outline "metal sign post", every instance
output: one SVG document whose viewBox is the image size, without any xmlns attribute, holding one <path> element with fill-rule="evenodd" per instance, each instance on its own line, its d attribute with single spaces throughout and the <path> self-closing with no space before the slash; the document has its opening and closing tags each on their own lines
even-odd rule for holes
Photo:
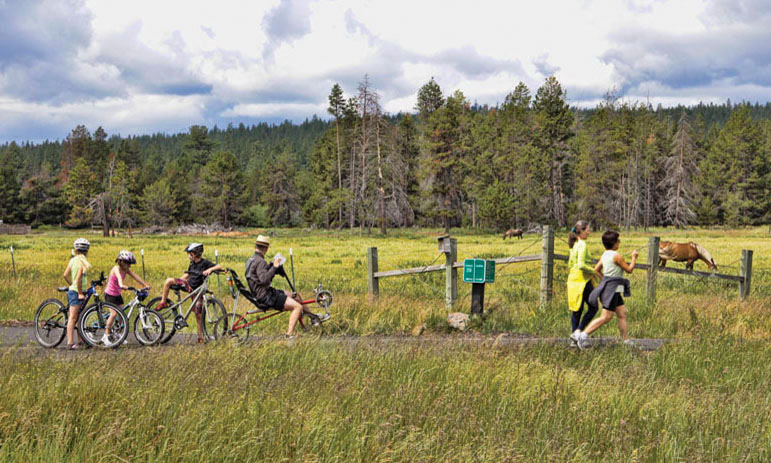
<svg viewBox="0 0 771 463">
<path fill-rule="evenodd" d="M 17 275 L 15 265 L 14 250 L 12 246 L 10 246 L 10 251 L 12 262 L 13 272 L 14 278 L 17 278 Z"/>
<path fill-rule="evenodd" d="M 144 253 L 144 249 L 141 249 L 142 267 L 142 274 L 143 280 L 147 281 L 146 280 L 145 271 L 145 264 Z"/>
<path fill-rule="evenodd" d="M 295 275 L 293 261 L 293 251 L 291 247 L 290 249 L 290 265 L 292 276 L 292 283 L 293 291 L 295 291 L 294 289 L 296 286 Z"/>
<path fill-rule="evenodd" d="M 218 293 L 221 293 L 221 285 L 220 276 L 218 272 L 217 276 L 218 288 Z M 219 265 L 218 255 L 218 251 L 219 250 L 215 249 L 215 264 Z"/>
<path fill-rule="evenodd" d="M 484 292 L 486 283 L 493 283 L 495 279 L 495 260 L 473 259 L 464 259 L 463 281 L 472 284 L 471 314 L 482 314 L 484 309 Z"/>
</svg>

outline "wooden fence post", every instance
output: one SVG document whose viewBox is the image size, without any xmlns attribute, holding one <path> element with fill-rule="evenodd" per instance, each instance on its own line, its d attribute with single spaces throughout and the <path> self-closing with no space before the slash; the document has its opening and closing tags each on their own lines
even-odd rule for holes
<svg viewBox="0 0 771 463">
<path fill-rule="evenodd" d="M 551 304 L 553 293 L 554 243 L 554 230 L 548 225 L 543 227 L 543 238 L 541 262 L 542 262 L 541 275 L 541 280 L 540 303 L 541 308 L 546 308 Z"/>
<path fill-rule="evenodd" d="M 752 263 L 753 250 L 742 250 L 742 254 L 740 268 L 740 275 L 745 279 L 740 283 L 739 292 L 740 299 L 746 299 L 750 295 L 751 285 Z"/>
<path fill-rule="evenodd" d="M 657 277 L 659 262 L 659 249 L 660 237 L 649 237 L 648 256 L 648 261 L 649 269 L 647 270 L 646 291 L 646 299 L 648 303 L 655 303 L 656 299 L 656 293 Z"/>
<path fill-rule="evenodd" d="M 370 247 L 367 251 L 367 260 L 368 282 L 369 295 L 371 299 L 375 299 L 379 294 L 379 284 L 378 280 L 374 275 L 378 270 L 378 252 L 376 247 Z"/>
<path fill-rule="evenodd" d="M 452 308 L 457 299 L 457 270 L 454 266 L 454 264 L 457 259 L 457 238 L 449 238 L 450 247 L 449 252 L 445 252 L 446 260 L 445 264 L 446 278 L 446 306 L 449 310 Z"/>
</svg>

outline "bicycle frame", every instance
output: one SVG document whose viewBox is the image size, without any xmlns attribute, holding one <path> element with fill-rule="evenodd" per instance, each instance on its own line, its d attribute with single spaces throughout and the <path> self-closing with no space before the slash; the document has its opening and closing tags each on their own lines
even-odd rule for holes
<svg viewBox="0 0 771 463">
<path fill-rule="evenodd" d="M 142 322 L 144 328 L 149 328 L 146 324 L 144 313 L 144 305 L 142 305 L 136 290 L 131 287 L 128 288 L 134 292 L 134 298 L 128 303 L 123 306 L 122 309 L 126 315 L 126 319 L 129 321 L 135 307 L 139 306 L 138 315 Z"/>
<path fill-rule="evenodd" d="M 208 289 L 208 281 L 210 277 L 214 272 L 213 272 L 206 276 L 202 284 L 182 299 L 170 306 L 173 309 L 179 309 L 188 300 L 193 298 L 192 302 L 183 316 L 181 313 L 180 309 L 177 318 L 181 317 L 187 325 L 187 320 L 194 307 L 195 307 L 199 300 L 201 300 L 202 306 L 206 303 L 206 295 L 210 293 Z M 180 297 L 179 290 L 174 290 L 178 297 Z M 175 320 L 175 326 L 176 324 L 176 318 Z"/>
<path fill-rule="evenodd" d="M 250 310 L 243 314 L 238 314 L 238 303 L 241 295 L 240 292 L 232 288 L 232 281 L 228 281 L 231 286 L 231 294 L 234 298 L 233 313 L 233 321 L 228 328 L 231 333 L 250 326 L 267 319 L 289 311 L 285 310 L 277 310 L 276 311 L 267 315 L 261 316 L 247 322 L 246 316 L 254 314 L 260 312 L 264 312 L 264 310 L 257 308 L 253 310 Z M 315 298 L 311 299 L 298 301 L 303 305 L 307 305 L 317 302 Z M 301 327 L 305 328 L 302 315 L 298 321 Z M 238 320 L 234 320 L 236 315 L 238 315 Z"/>
</svg>

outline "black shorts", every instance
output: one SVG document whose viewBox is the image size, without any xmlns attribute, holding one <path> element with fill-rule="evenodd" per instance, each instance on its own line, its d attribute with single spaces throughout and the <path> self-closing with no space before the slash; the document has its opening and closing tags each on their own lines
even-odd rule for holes
<svg viewBox="0 0 771 463">
<path fill-rule="evenodd" d="M 104 300 L 109 303 L 111 303 L 119 307 L 119 308 L 123 308 L 124 304 L 125 304 L 123 299 L 122 296 L 113 296 L 108 294 L 104 294 Z"/>
<path fill-rule="evenodd" d="M 284 310 L 284 308 L 287 298 L 286 294 L 282 291 L 271 287 L 267 289 L 267 293 L 265 297 L 264 297 L 257 301 L 262 305 L 279 310 Z"/>
<path fill-rule="evenodd" d="M 621 294 L 622 293 L 615 293 L 613 297 L 609 306 L 610 307 L 604 307 L 605 310 L 611 311 L 615 312 L 616 308 L 625 304 L 625 302 Z"/>
</svg>

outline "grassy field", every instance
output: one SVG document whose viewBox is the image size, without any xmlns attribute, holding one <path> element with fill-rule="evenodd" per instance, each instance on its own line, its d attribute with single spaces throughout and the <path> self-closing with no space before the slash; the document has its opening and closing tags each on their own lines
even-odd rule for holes
<svg viewBox="0 0 771 463">
<path fill-rule="evenodd" d="M 747 301 L 739 301 L 736 285 L 669 274 L 660 275 L 658 304 L 644 304 L 644 272 L 633 274 L 633 297 L 628 299 L 631 336 L 672 338 L 662 349 L 650 353 L 618 346 L 579 351 L 559 345 L 492 347 L 460 342 L 448 334 L 446 342 L 403 343 L 335 336 L 317 341 L 301 338 L 291 346 L 275 340 L 240 346 L 229 343 L 91 352 L 54 352 L 35 347 L 0 348 L 0 461 L 37 462 L 123 461 L 220 462 L 262 461 L 323 462 L 515 462 L 526 461 L 617 462 L 700 461 L 761 462 L 771 460 L 771 381 L 768 376 L 771 296 L 771 240 L 764 228 L 735 231 L 652 231 L 663 239 L 696 240 L 711 251 L 722 273 L 737 273 L 741 248 L 755 250 L 753 292 Z M 319 280 L 335 293 L 331 334 L 363 335 L 404 333 L 425 322 L 428 333 L 447 333 L 442 273 L 382 280 L 380 300 L 371 304 L 366 295 L 366 247 L 378 246 L 381 270 L 440 263 L 432 230 L 396 232 L 389 236 L 278 230 L 271 252 L 295 250 L 299 288 L 307 293 Z M 487 316 L 473 322 L 473 329 L 483 333 L 511 332 L 530 335 L 567 336 L 569 321 L 564 295 L 565 263 L 555 266 L 555 305 L 542 311 L 538 307 L 539 262 L 497 267 L 497 282 L 487 287 Z M 9 253 L 1 253 L 0 319 L 31 319 L 38 302 L 55 294 L 75 233 L 51 231 L 40 235 L 0 237 L 0 250 L 14 245 L 20 278 L 12 279 Z M 188 241 L 204 241 L 209 259 L 217 248 L 222 263 L 241 271 L 254 238 L 136 236 L 133 240 L 87 235 L 93 245 L 89 258 L 96 270 L 108 271 L 119 249 L 145 250 L 147 275 L 156 290 L 167 275 L 181 275 L 187 265 L 183 248 Z M 460 258 L 538 254 L 541 238 L 533 235 L 503 244 L 498 236 L 456 232 Z M 639 246 L 643 263 L 649 233 L 622 234 L 622 254 Z M 257 328 L 257 334 L 280 334 L 285 328 L 285 316 Z M 460 311 L 468 312 L 470 286 L 460 282 Z M 598 232 L 588 239 L 594 256 L 601 254 Z M 614 322 L 598 335 L 617 336 Z M 566 253 L 568 247 L 560 237 L 555 252 Z M 231 306 L 223 283 L 221 297 Z"/>
<path fill-rule="evenodd" d="M 270 253 L 294 249 L 298 287 L 306 296 L 319 281 L 335 295 L 334 318 L 329 328 L 332 332 L 358 335 L 408 332 L 424 322 L 430 330 L 445 330 L 444 275 L 440 272 L 380 280 L 381 298 L 375 303 L 368 301 L 366 275 L 366 249 L 372 245 L 378 247 L 381 270 L 420 266 L 443 262 L 444 256 L 436 251 L 435 230 L 395 231 L 388 236 L 297 230 L 278 230 Z M 648 237 L 654 235 L 677 241 L 694 240 L 705 246 L 713 255 L 721 273 L 738 274 L 741 249 L 754 249 L 753 295 L 749 300 L 740 303 L 736 283 L 670 274 L 659 275 L 658 304 L 650 306 L 643 301 L 645 272 L 637 271 L 632 276 L 632 296 L 628 301 L 632 337 L 690 338 L 706 323 L 719 323 L 720 329 L 743 338 L 767 338 L 771 333 L 771 320 L 766 315 L 771 307 L 771 240 L 765 228 L 741 230 L 708 230 L 686 231 L 654 230 L 647 233 L 622 233 L 622 254 L 640 248 L 640 262 L 645 262 Z M 0 319 L 31 320 L 39 303 L 46 298 L 56 296 L 55 287 L 64 284 L 61 275 L 69 258 L 72 241 L 83 233 L 52 231 L 22 236 L 0 236 Z M 554 306 L 543 311 L 538 309 L 540 262 L 498 266 L 496 282 L 486 288 L 486 319 L 476 322 L 475 329 L 484 332 L 512 332 L 543 335 L 565 335 L 569 322 L 565 298 L 566 263 L 558 261 L 555 267 Z M 144 250 L 147 276 L 157 294 L 166 276 L 181 276 L 187 266 L 187 258 L 183 250 L 189 241 L 202 241 L 206 246 L 205 257 L 214 260 L 214 250 L 218 250 L 220 262 L 243 274 L 245 260 L 251 255 L 255 233 L 243 237 L 179 236 L 147 236 L 104 238 L 96 234 L 86 234 L 93 244 L 88 257 L 95 270 L 109 272 L 119 249 Z M 527 234 L 524 239 L 503 242 L 499 236 L 456 232 L 459 258 L 476 257 L 489 258 L 540 253 L 541 237 Z M 460 282 L 458 310 L 469 312 L 471 285 Z M 267 333 L 279 333 L 286 319 L 277 317 L 259 328 Z M 598 232 L 589 237 L 590 250 L 598 257 L 602 251 Z M 567 245 L 561 232 L 555 241 L 555 253 L 568 254 Z M 11 276 L 10 246 L 14 246 L 18 278 Z M 225 288 L 223 279 L 220 295 L 229 309 L 233 302 Z M 615 326 L 607 326 L 599 333 L 605 335 L 617 333 Z M 287 287 L 282 278 L 276 278 L 277 286 Z M 695 268 L 705 270 L 700 261 Z M 141 275 L 141 264 L 134 268 Z M 216 279 L 211 286 L 217 292 Z"/>
<path fill-rule="evenodd" d="M 0 461 L 37 462 L 125 461 L 214 462 L 272 461 L 313 462 L 518 462 L 522 461 L 625 462 L 691 461 L 762 462 L 771 459 L 771 398 L 767 368 L 771 358 L 768 343 L 713 338 L 673 344 L 651 354 L 618 346 L 583 352 L 552 346 L 502 350 L 449 344 L 438 347 L 358 345 L 300 341 L 289 348 L 280 343 L 238 346 L 225 343 L 201 348 L 185 346 L 86 353 L 29 353 L 10 348 L 0 352 Z"/>
</svg>

